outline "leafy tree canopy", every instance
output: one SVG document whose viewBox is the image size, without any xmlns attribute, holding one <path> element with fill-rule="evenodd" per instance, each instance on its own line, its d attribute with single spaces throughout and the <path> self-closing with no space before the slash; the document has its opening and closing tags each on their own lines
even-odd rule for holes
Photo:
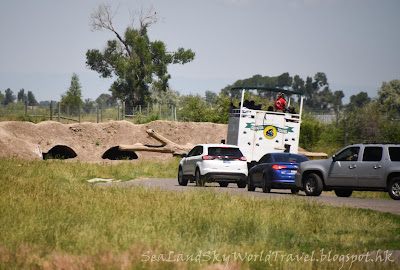
<svg viewBox="0 0 400 270">
<path fill-rule="evenodd" d="M 95 108 L 95 102 L 88 98 L 84 100 L 82 108 L 84 112 L 89 114 L 93 112 L 94 112 Z"/>
<path fill-rule="evenodd" d="M 27 101 L 29 106 L 37 106 L 38 104 L 38 103 L 32 91 L 28 91 L 27 97 Z"/>
<path fill-rule="evenodd" d="M 79 77 L 75 72 L 72 76 L 71 80 L 71 84 L 69 89 L 66 93 L 61 96 L 61 105 L 69 108 L 73 110 L 77 109 L 83 104 L 82 99 L 82 94 L 81 85 L 79 81 Z"/>
<path fill-rule="evenodd" d="M 396 112 L 396 113 L 400 112 L 400 80 L 392 80 L 389 82 L 383 82 L 381 88 L 378 92 L 378 102 L 382 105 L 384 110 L 387 111 L 392 112 Z"/>
<path fill-rule="evenodd" d="M 0 104 L 4 104 L 5 98 L 4 94 L 0 92 Z"/>
<path fill-rule="evenodd" d="M 368 93 L 362 91 L 356 95 L 352 95 L 350 98 L 350 102 L 347 106 L 347 108 L 350 110 L 348 111 L 353 111 L 358 108 L 360 108 L 371 102 L 371 98 L 368 95 Z"/>
<path fill-rule="evenodd" d="M 216 102 L 218 98 L 218 94 L 214 92 L 210 91 L 206 91 L 205 94 L 205 99 L 207 103 L 212 104 Z"/>
<path fill-rule="evenodd" d="M 95 101 L 101 108 L 106 108 L 115 107 L 117 105 L 117 101 L 111 95 L 102 93 Z"/>
<path fill-rule="evenodd" d="M 182 100 L 182 104 L 181 108 L 178 113 L 180 119 L 184 121 L 202 122 L 206 122 L 210 120 L 208 118 L 209 114 L 209 110 L 210 111 L 204 99 L 198 95 L 194 96 L 190 95 L 188 96 L 184 96 Z"/>
<path fill-rule="evenodd" d="M 170 78 L 167 68 L 169 64 L 184 64 L 194 60 L 195 54 L 193 51 L 180 48 L 175 52 L 168 52 L 165 44 L 161 41 L 151 41 L 148 35 L 148 28 L 153 24 L 157 22 L 158 18 L 154 10 L 150 9 L 146 12 L 141 12 L 133 17 L 131 25 L 127 27 L 123 35 L 117 32 L 113 24 L 113 16 L 115 15 L 110 6 L 102 4 L 91 14 L 92 26 L 92 30 L 106 30 L 110 31 L 115 35 L 116 39 L 107 41 L 107 45 L 103 51 L 96 49 L 88 50 L 86 54 L 87 59 L 86 63 L 89 68 L 99 73 L 101 77 L 116 77 L 116 81 L 112 85 L 110 89 L 113 97 L 125 101 L 127 107 L 132 107 L 135 105 L 144 105 L 149 99 L 151 85 L 160 90 L 165 90 L 169 87 L 168 82 Z M 139 17 L 139 25 L 135 27 L 135 18 Z"/>
<path fill-rule="evenodd" d="M 43 108 L 51 106 L 50 105 L 51 101 L 40 101 L 38 105 L 40 107 L 38 108 Z"/>
<path fill-rule="evenodd" d="M 262 76 L 258 74 L 253 76 L 253 77 L 241 80 L 238 80 L 231 85 L 229 85 L 222 89 L 221 92 L 226 95 L 231 95 L 236 98 L 240 98 L 240 92 L 234 92 L 230 93 L 230 89 L 233 87 L 247 86 L 264 87 L 290 88 L 292 84 L 292 79 L 289 75 L 289 73 L 284 73 L 276 77 Z M 267 95 L 270 99 L 274 98 L 274 94 L 269 95 L 268 92 L 262 91 L 259 92 L 260 95 Z"/>
<path fill-rule="evenodd" d="M 284 73 L 278 76 L 273 77 L 257 75 L 247 79 L 239 80 L 232 84 L 227 86 L 221 90 L 221 93 L 225 95 L 240 99 L 240 92 L 235 92 L 229 90 L 233 87 L 247 86 L 264 87 L 271 87 L 289 89 L 303 92 L 305 105 L 309 110 L 316 111 L 335 109 L 336 110 L 341 108 L 344 95 L 342 90 L 332 92 L 329 86 L 326 74 L 322 72 L 317 72 L 314 77 L 307 77 L 305 81 L 297 75 L 291 77 L 288 73 Z M 272 92 L 259 91 L 258 95 L 263 99 L 268 99 L 271 101 L 275 99 L 277 94 Z"/>
<path fill-rule="evenodd" d="M 173 90 L 169 88 L 165 91 L 157 89 L 153 89 L 151 92 L 151 99 L 153 103 L 166 105 L 177 106 L 179 102 L 179 92 Z"/>
<path fill-rule="evenodd" d="M 26 94 L 25 95 L 25 91 L 24 89 L 20 89 L 20 90 L 17 95 L 17 100 L 18 102 L 22 102 L 24 103 L 26 102 L 28 98 Z"/>
<path fill-rule="evenodd" d="M 5 90 L 4 100 L 3 104 L 6 105 L 11 104 L 9 103 L 14 103 L 16 99 L 16 98 L 13 92 L 10 88 L 9 88 Z"/>
</svg>

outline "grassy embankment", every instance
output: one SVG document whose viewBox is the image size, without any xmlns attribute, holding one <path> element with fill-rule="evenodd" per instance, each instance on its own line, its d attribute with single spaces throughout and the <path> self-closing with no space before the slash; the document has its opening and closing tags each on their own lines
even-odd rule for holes
<svg viewBox="0 0 400 270">
<path fill-rule="evenodd" d="M 143 177 L 175 177 L 177 164 L 176 160 L 170 163 L 123 162 L 116 165 L 87 164 L 56 161 L 28 161 L 0 159 L 0 269 L 167 269 L 186 268 L 195 269 L 214 264 L 243 269 L 265 269 L 271 265 L 275 268 L 309 269 L 313 268 L 339 269 L 342 265 L 340 258 L 348 254 L 353 256 L 371 251 L 391 249 L 400 249 L 400 216 L 366 210 L 323 206 L 294 197 L 290 199 L 269 199 L 263 200 L 245 196 L 232 196 L 211 191 L 173 192 L 136 187 L 124 188 L 119 187 L 99 188 L 85 181 L 97 177 L 126 180 Z M 343 265 L 352 269 L 360 269 L 367 265 L 357 262 L 351 265 L 351 259 Z M 369 266 L 376 268 L 397 267 L 393 265 L 376 264 L 369 262 Z M 313 256 L 314 261 L 310 263 L 310 257 L 295 258 L 296 255 Z M 324 262 L 316 261 L 329 254 L 331 261 L 326 256 Z M 170 255 L 172 262 L 166 261 Z M 230 261 L 223 261 L 223 256 Z M 248 257 L 240 259 L 239 255 Z"/>
</svg>

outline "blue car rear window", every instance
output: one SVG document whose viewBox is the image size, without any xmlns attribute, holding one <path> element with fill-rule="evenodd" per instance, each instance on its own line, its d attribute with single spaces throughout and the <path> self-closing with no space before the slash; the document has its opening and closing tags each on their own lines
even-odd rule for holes
<svg viewBox="0 0 400 270">
<path fill-rule="evenodd" d="M 275 162 L 283 162 L 300 163 L 308 160 L 305 156 L 293 154 L 294 155 L 280 154 L 282 155 L 278 154 L 273 156 Z"/>
</svg>

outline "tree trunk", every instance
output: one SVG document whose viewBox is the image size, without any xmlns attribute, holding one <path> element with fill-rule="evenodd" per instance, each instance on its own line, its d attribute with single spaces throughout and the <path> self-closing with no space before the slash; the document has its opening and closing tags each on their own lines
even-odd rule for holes
<svg viewBox="0 0 400 270">
<path fill-rule="evenodd" d="M 167 139 L 153 130 L 151 129 L 146 130 L 146 131 L 149 135 L 150 136 L 162 143 L 162 146 L 154 146 L 144 145 L 140 143 L 137 143 L 133 145 L 119 145 L 119 150 L 122 151 L 130 151 L 134 152 L 139 151 L 148 151 L 153 152 L 170 153 L 174 155 L 180 155 L 186 153 L 188 153 L 194 146 L 195 145 L 189 143 L 185 145 L 180 145 L 173 142 Z"/>
</svg>

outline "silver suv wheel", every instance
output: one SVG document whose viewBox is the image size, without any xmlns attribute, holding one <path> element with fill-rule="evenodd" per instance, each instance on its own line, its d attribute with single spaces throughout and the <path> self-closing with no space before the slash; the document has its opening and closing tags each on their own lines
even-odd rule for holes
<svg viewBox="0 0 400 270">
<path fill-rule="evenodd" d="M 319 196 L 322 192 L 323 186 L 321 178 L 316 174 L 314 173 L 310 173 L 312 174 L 307 175 L 304 182 L 304 190 L 307 196 Z"/>
<path fill-rule="evenodd" d="M 390 197 L 395 200 L 400 200 L 400 177 L 396 177 L 391 180 L 390 179 L 389 185 L 389 189 L 388 189 Z"/>
</svg>

